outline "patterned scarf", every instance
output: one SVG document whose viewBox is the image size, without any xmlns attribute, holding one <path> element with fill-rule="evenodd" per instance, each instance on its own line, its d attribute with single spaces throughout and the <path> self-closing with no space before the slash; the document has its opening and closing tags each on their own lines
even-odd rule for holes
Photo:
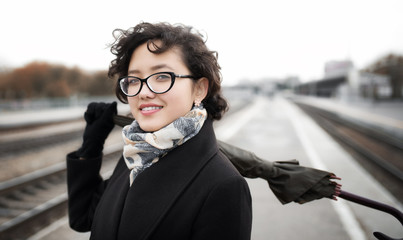
<svg viewBox="0 0 403 240">
<path fill-rule="evenodd" d="M 195 107 L 184 116 L 179 118 L 173 122 L 157 131 L 153 132 L 146 132 L 142 130 L 135 119 L 131 125 L 125 126 L 122 131 L 122 134 L 124 142 L 123 154 L 127 167 L 131 170 L 130 175 L 130 187 L 137 176 L 137 175 L 156 162 L 174 148 L 184 143 L 196 135 L 202 127 L 207 117 L 207 113 L 203 106 Z"/>
</svg>

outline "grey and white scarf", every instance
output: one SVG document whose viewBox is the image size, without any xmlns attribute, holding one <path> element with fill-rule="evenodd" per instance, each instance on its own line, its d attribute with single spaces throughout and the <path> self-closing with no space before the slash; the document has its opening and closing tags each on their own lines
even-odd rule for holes
<svg viewBox="0 0 403 240">
<path fill-rule="evenodd" d="M 174 148 L 184 143 L 196 135 L 202 127 L 207 117 L 207 113 L 202 105 L 198 107 L 195 106 L 184 116 L 177 119 L 173 122 L 157 131 L 153 132 L 146 132 L 142 130 L 135 119 L 131 125 L 125 126 L 122 131 L 122 134 L 124 142 L 123 155 L 127 166 L 131 171 L 129 177 L 130 187 L 137 176 L 137 175 L 149 167 Z"/>
</svg>

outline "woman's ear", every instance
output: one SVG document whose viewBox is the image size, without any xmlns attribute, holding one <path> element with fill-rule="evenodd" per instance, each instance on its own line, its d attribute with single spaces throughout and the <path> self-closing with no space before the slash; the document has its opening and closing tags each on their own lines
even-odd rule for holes
<svg viewBox="0 0 403 240">
<path fill-rule="evenodd" d="M 195 85 L 195 102 L 202 102 L 207 95 L 209 86 L 209 82 L 207 78 L 203 77 L 198 80 Z"/>
</svg>

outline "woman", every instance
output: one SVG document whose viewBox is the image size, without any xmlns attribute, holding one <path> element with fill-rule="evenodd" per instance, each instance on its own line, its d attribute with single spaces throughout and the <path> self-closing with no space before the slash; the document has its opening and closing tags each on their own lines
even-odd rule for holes
<svg viewBox="0 0 403 240">
<path fill-rule="evenodd" d="M 109 68 L 109 77 L 118 77 L 116 93 L 120 100 L 129 104 L 131 112 L 135 120 L 132 124 L 124 127 L 122 133 L 125 145 L 123 155 L 109 180 L 103 181 L 99 174 L 102 158 L 102 150 L 104 141 L 113 127 L 113 116 L 116 112 L 116 103 L 109 104 L 95 103 L 89 105 L 85 115 L 87 124 L 84 134 L 83 147 L 67 156 L 69 207 L 70 226 L 77 231 L 91 231 L 91 239 L 249 239 L 251 230 L 251 198 L 247 183 L 232 164 L 218 149 L 212 125 L 212 120 L 219 120 L 227 108 L 227 104 L 221 94 L 219 66 L 214 52 L 208 50 L 201 37 L 190 28 L 179 25 L 141 23 L 128 31 L 116 30 L 120 34 L 112 47 L 112 52 L 116 57 Z"/>
</svg>

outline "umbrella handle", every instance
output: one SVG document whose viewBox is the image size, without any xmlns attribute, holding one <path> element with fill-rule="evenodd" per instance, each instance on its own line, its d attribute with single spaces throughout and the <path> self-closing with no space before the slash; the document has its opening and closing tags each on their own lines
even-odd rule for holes
<svg viewBox="0 0 403 240">
<path fill-rule="evenodd" d="M 341 190 L 339 195 L 338 197 L 366 206 L 372 208 L 388 213 L 392 215 L 399 220 L 399 221 L 403 226 L 403 213 L 401 212 L 397 209 L 393 207 L 386 204 L 382 203 L 360 196 Z"/>
<path fill-rule="evenodd" d="M 390 214 L 399 220 L 399 221 L 403 226 L 403 213 L 397 209 L 393 207 L 386 204 L 382 203 L 360 196 L 341 190 L 339 195 L 337 196 L 339 197 L 349 201 L 351 201 L 365 206 L 379 210 Z M 378 232 L 373 233 L 376 238 L 380 240 L 399 240 L 390 237 L 382 233 Z"/>
<path fill-rule="evenodd" d="M 391 237 L 380 232 L 374 232 L 373 234 L 377 239 L 382 240 L 403 240 L 403 238 L 397 239 Z"/>
</svg>

